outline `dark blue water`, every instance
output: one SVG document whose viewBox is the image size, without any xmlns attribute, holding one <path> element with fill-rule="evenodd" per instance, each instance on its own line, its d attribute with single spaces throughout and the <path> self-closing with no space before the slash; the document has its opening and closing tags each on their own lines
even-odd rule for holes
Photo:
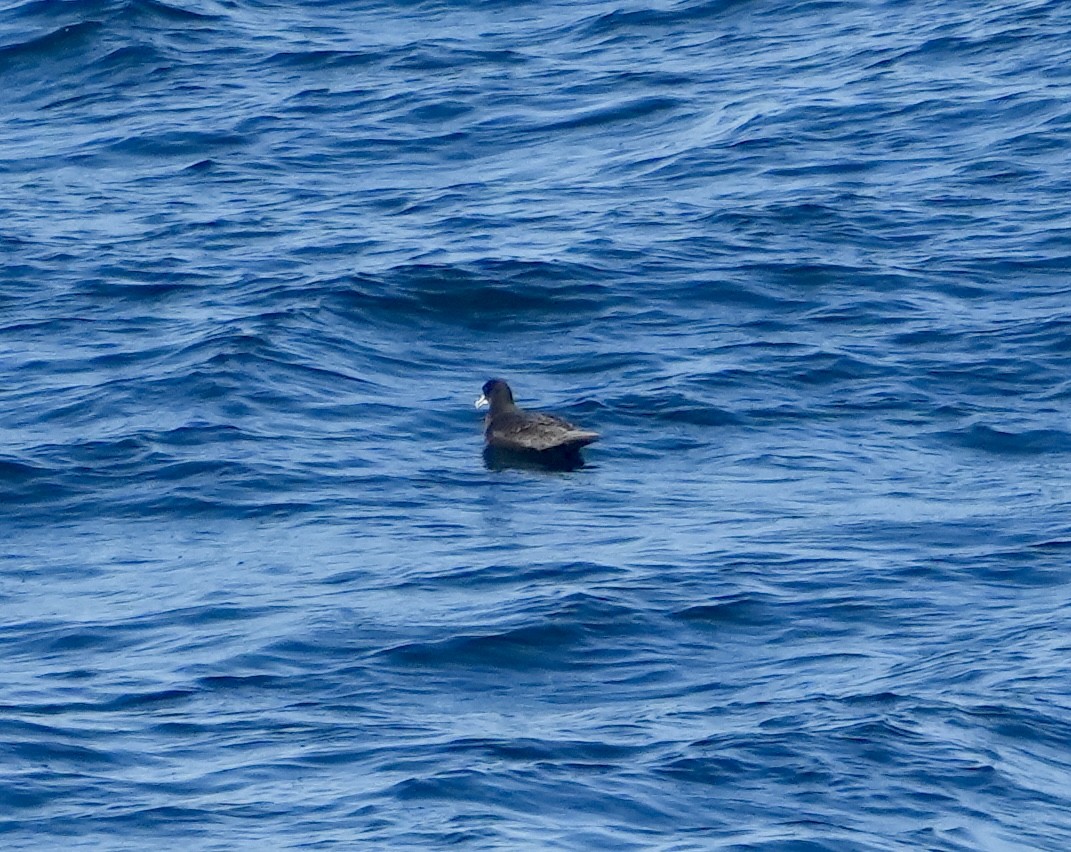
<svg viewBox="0 0 1071 852">
<path fill-rule="evenodd" d="M 1071 3 L 912 0 L 524 3 L 33 0 L 0 8 L 0 844 L 2 848 L 438 848 L 882 850 L 1068 849 L 1071 828 Z M 489 376 L 508 378 L 521 404 L 557 412 L 604 435 L 573 473 L 485 468 L 475 396 Z"/>
</svg>

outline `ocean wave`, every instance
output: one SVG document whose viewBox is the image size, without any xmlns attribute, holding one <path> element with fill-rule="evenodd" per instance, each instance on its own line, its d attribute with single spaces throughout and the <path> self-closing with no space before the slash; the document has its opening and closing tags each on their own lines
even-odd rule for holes
<svg viewBox="0 0 1071 852">
<path fill-rule="evenodd" d="M 1071 6 L 1055 1 L 961 3 L 708 0 L 635 5 L 466 2 L 32 0 L 0 9 L 0 174 L 0 603 L 5 685 L 0 723 L 0 830 L 8 847 L 182 845 L 371 845 L 598 848 L 696 847 L 918 848 L 1066 847 L 1068 565 L 1068 178 Z M 509 379 L 521 406 L 559 414 L 601 434 L 574 472 L 485 466 L 479 388 L 493 375 Z"/>
</svg>

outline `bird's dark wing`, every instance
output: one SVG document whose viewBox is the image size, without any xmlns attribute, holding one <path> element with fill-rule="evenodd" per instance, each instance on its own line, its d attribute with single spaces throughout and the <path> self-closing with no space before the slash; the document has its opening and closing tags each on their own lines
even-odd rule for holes
<svg viewBox="0 0 1071 852">
<path fill-rule="evenodd" d="M 598 439 L 598 433 L 582 429 L 560 418 L 551 415 L 516 411 L 495 417 L 489 422 L 485 436 L 490 445 L 510 450 L 542 452 L 555 449 L 578 449 Z"/>
</svg>

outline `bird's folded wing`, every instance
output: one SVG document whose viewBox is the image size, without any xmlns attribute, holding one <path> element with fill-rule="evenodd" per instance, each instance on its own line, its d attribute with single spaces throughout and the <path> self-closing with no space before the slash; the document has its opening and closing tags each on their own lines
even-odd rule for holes
<svg viewBox="0 0 1071 852">
<path fill-rule="evenodd" d="M 502 418 L 492 424 L 489 436 L 491 443 L 507 449 L 536 451 L 540 452 L 555 449 L 579 448 L 595 441 L 598 437 L 597 433 L 579 428 L 559 418 L 548 415 L 534 414 L 527 414 L 523 417 L 511 418 Z"/>
</svg>

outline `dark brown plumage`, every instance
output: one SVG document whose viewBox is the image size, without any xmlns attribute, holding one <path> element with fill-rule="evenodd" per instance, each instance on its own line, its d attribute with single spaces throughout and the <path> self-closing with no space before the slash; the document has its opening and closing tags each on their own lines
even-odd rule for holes
<svg viewBox="0 0 1071 852">
<path fill-rule="evenodd" d="M 575 466 L 581 463 L 578 450 L 599 438 L 596 432 L 582 429 L 557 416 L 536 412 L 524 411 L 515 404 L 511 390 L 506 382 L 500 379 L 491 379 L 483 385 L 481 397 L 476 401 L 477 408 L 489 404 L 489 412 L 485 420 L 485 439 L 489 449 L 524 454 L 537 462 Z"/>
</svg>

